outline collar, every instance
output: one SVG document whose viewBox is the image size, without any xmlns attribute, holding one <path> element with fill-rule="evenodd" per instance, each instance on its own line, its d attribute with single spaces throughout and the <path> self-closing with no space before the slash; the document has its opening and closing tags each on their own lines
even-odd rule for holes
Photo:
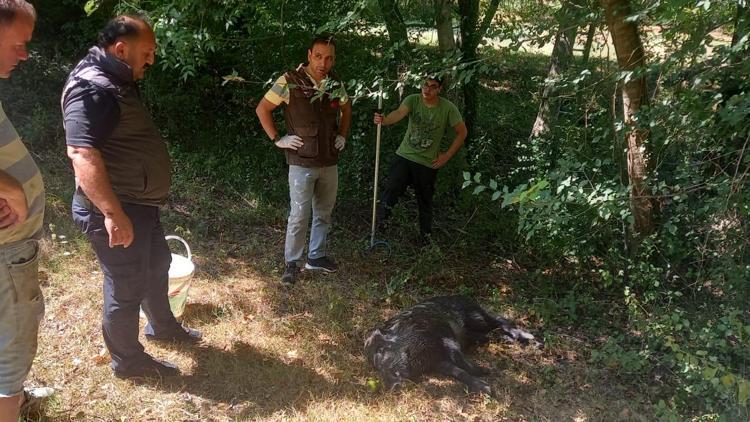
<svg viewBox="0 0 750 422">
<path fill-rule="evenodd" d="M 437 97 L 437 101 L 433 104 L 428 104 L 425 100 L 421 95 L 421 92 L 420 95 L 420 100 L 425 107 L 429 109 L 433 109 L 439 106 L 441 101 L 441 97 L 439 96 Z"/>
<path fill-rule="evenodd" d="M 313 87 L 317 88 L 319 87 L 319 83 L 313 78 L 307 70 L 308 62 L 303 62 L 305 63 L 300 63 L 296 69 L 299 72 L 301 72 L 305 74 L 310 82 L 313 84 Z"/>
<path fill-rule="evenodd" d="M 98 67 L 106 73 L 114 78 L 118 83 L 123 84 L 133 83 L 133 72 L 130 65 L 114 56 L 108 53 L 102 48 L 98 46 L 92 46 L 89 51 L 89 56 L 93 65 Z"/>
</svg>

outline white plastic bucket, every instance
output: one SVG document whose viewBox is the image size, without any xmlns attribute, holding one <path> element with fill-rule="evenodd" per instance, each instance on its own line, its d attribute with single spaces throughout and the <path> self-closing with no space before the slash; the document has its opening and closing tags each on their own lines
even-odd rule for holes
<svg viewBox="0 0 750 422">
<path fill-rule="evenodd" d="M 193 262 L 190 248 L 186 241 L 180 237 L 175 235 L 169 235 L 164 237 L 167 241 L 172 240 L 178 240 L 183 244 L 187 252 L 187 256 L 171 253 L 172 260 L 169 270 L 169 281 L 168 296 L 171 309 L 175 317 L 180 317 L 184 311 L 192 276 L 196 267 Z"/>
</svg>

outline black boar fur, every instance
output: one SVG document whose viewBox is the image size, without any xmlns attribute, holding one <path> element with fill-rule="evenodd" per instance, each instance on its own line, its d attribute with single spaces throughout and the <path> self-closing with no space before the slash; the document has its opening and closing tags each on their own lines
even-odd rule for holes
<svg viewBox="0 0 750 422">
<path fill-rule="evenodd" d="M 531 334 L 516 327 L 513 323 L 489 314 L 471 299 L 464 296 L 445 296 L 432 298 L 400 312 L 369 335 L 365 342 L 365 354 L 370 363 L 374 365 L 385 387 L 392 390 L 400 386 L 405 379 L 417 381 L 425 374 L 439 374 L 453 378 L 467 385 L 471 392 L 491 394 L 491 389 L 488 383 L 477 377 L 488 374 L 485 369 L 467 360 L 462 352 L 467 346 L 489 342 L 488 334 L 499 328 L 505 338 L 525 344 L 541 345 Z"/>
</svg>

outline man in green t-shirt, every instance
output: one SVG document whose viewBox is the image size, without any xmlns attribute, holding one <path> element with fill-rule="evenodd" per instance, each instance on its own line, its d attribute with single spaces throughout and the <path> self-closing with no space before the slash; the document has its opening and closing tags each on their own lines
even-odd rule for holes
<svg viewBox="0 0 750 422">
<path fill-rule="evenodd" d="M 409 185 L 413 186 L 417 200 L 419 213 L 420 235 L 424 241 L 431 235 L 433 197 L 437 171 L 447 163 L 462 146 L 467 134 L 467 129 L 457 108 L 452 102 L 439 96 L 443 86 L 443 77 L 431 75 L 426 77 L 422 86 L 421 93 L 408 96 L 397 109 L 385 116 L 375 112 L 374 120 L 375 124 L 390 125 L 396 123 L 405 117 L 409 117 L 408 126 L 405 136 L 396 152 L 397 156 L 390 170 L 387 185 L 381 199 L 378 215 L 379 225 L 389 218 L 393 207 Z M 447 151 L 441 153 L 441 142 L 450 127 L 454 130 L 454 138 Z"/>
</svg>

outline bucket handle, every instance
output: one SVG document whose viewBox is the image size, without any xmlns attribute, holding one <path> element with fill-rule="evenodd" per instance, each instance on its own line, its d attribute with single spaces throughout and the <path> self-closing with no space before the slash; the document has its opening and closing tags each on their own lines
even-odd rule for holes
<svg viewBox="0 0 750 422">
<path fill-rule="evenodd" d="M 184 245 L 187 252 L 187 260 L 192 261 L 191 256 L 192 258 L 191 250 L 187 242 L 182 238 L 178 236 L 174 235 L 167 235 L 166 237 L 165 235 L 165 240 L 179 240 Z"/>
</svg>

